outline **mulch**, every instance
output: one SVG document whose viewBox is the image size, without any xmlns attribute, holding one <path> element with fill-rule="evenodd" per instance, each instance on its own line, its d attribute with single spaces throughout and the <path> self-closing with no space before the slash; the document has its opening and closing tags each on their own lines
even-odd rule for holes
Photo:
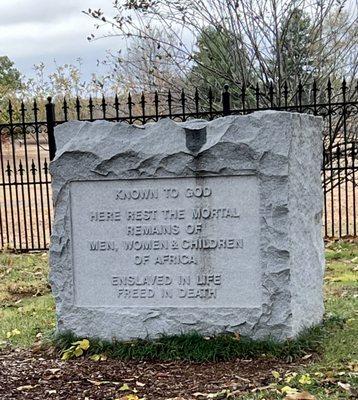
<svg viewBox="0 0 358 400">
<path fill-rule="evenodd" d="M 269 359 L 240 359 L 222 362 L 193 363 L 181 361 L 162 362 L 136 361 L 125 361 L 109 359 L 102 361 L 95 361 L 82 357 L 74 360 L 62 361 L 54 355 L 43 352 L 34 352 L 30 350 L 5 350 L 0 353 L 0 400 L 31 399 L 102 400 L 125 399 L 127 394 L 134 394 L 141 399 L 152 400 L 170 399 L 175 400 L 200 399 L 207 398 L 208 393 L 216 393 L 226 388 L 238 395 L 244 393 L 251 392 L 268 385 L 273 381 L 272 370 L 281 371 L 288 371 L 294 369 L 298 364 Z M 131 390 L 123 390 L 124 383 L 128 385 Z"/>
</svg>

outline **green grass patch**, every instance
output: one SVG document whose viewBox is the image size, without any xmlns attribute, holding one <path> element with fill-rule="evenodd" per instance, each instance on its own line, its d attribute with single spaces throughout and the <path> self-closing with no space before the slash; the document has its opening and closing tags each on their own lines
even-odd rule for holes
<svg viewBox="0 0 358 400">
<path fill-rule="evenodd" d="M 0 307 L 11 305 L 24 298 L 30 298 L 36 296 L 41 296 L 50 292 L 50 287 L 48 283 L 48 257 L 46 253 L 28 254 L 25 255 L 21 254 L 1 253 L 0 256 Z"/>
<path fill-rule="evenodd" d="M 288 384 L 300 391 L 307 391 L 315 396 L 317 400 L 336 400 L 357 398 L 358 378 L 358 282 L 358 245 L 353 243 L 337 242 L 328 246 L 326 253 L 325 298 L 326 317 L 338 316 L 342 322 L 341 326 L 333 325 L 322 338 L 320 356 L 314 363 L 297 369 L 297 376 Z M 243 397 L 243 399 L 254 400 L 264 398 L 268 400 L 281 399 L 279 395 L 275 398 L 272 393 L 261 393 L 262 397 Z M 309 375 L 311 383 L 303 385 L 299 381 L 299 377 L 304 374 Z M 276 382 L 281 388 L 284 381 L 284 376 L 282 382 Z"/>
<path fill-rule="evenodd" d="M 4 346 L 10 345 L 14 347 L 29 347 L 38 339 L 44 337 L 50 337 L 53 333 L 55 325 L 55 307 L 53 298 L 49 294 L 42 296 L 23 300 L 14 306 L 0 307 L 0 348 Z"/>
<path fill-rule="evenodd" d="M 15 347 L 29 347 L 37 340 L 36 335 L 48 335 L 53 331 L 55 322 L 54 309 L 54 302 L 50 292 L 50 287 L 48 283 L 48 258 L 46 253 L 26 254 L 20 254 L 2 253 L 0 256 L 0 347 L 8 345 Z"/>
<path fill-rule="evenodd" d="M 346 321 L 345 325 L 343 330 L 337 331 L 325 339 L 322 358 L 317 368 L 339 368 L 344 367 L 348 362 L 358 362 L 357 350 L 358 348 L 358 244 L 339 242 L 331 245 L 327 252 L 331 255 L 327 260 L 326 264 L 325 285 L 325 306 L 327 315 L 338 315 Z M 338 257 L 331 254 L 332 250 L 340 256 Z"/>
<path fill-rule="evenodd" d="M 204 337 L 194 332 L 193 333 L 170 336 L 163 335 L 161 338 L 152 340 L 134 340 L 125 342 L 107 341 L 90 338 L 90 346 L 85 353 L 89 355 L 104 354 L 109 357 L 127 360 L 131 359 L 140 360 L 182 360 L 198 362 L 213 361 L 224 361 L 240 357 L 272 357 L 281 358 L 289 361 L 321 349 L 322 339 L 333 329 L 339 329 L 343 326 L 344 322 L 336 317 L 332 317 L 320 326 L 314 327 L 304 332 L 296 339 L 279 342 L 272 340 L 254 340 L 234 334 L 223 334 L 211 337 Z M 59 335 L 55 339 L 56 347 L 62 352 L 71 347 L 73 343 L 81 339 L 68 333 Z"/>
<path fill-rule="evenodd" d="M 338 242 L 333 242 L 327 245 L 326 244 L 326 248 L 325 257 L 327 262 L 334 260 L 341 260 L 350 261 L 354 260 L 354 258 L 358 257 L 358 246 L 356 243 L 352 243 L 343 241 L 336 241 Z"/>
</svg>

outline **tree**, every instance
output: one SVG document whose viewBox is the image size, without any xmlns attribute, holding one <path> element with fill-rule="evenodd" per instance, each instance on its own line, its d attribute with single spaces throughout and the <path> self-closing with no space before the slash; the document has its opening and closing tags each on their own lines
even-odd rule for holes
<svg viewBox="0 0 358 400">
<path fill-rule="evenodd" d="M 233 81 L 232 90 L 232 95 L 237 97 L 236 88 L 243 81 L 248 82 L 252 80 L 249 67 L 246 62 L 247 55 L 244 49 L 237 50 L 235 44 L 237 38 L 227 35 L 222 35 L 220 31 L 214 27 L 208 27 L 201 32 L 196 44 L 197 49 L 194 53 L 193 58 L 195 61 L 188 76 L 187 80 L 190 84 L 198 89 L 200 93 L 206 94 L 211 88 L 214 100 L 220 101 L 222 89 L 228 81 L 227 77 L 231 77 Z M 221 71 L 220 75 L 216 74 L 215 71 Z"/>
<path fill-rule="evenodd" d="M 175 56 L 173 61 L 171 54 L 175 52 L 173 49 L 178 44 L 173 36 L 166 35 L 158 28 L 155 26 L 144 30 L 140 36 L 129 36 L 126 41 L 126 52 L 118 51 L 119 52 L 108 51 L 107 57 L 103 62 L 108 68 L 108 73 L 107 78 L 111 83 L 114 89 L 119 92 L 130 90 L 137 92 L 144 89 L 151 92 L 158 90 L 164 91 L 173 85 L 174 81 L 183 83 L 185 77 L 182 73 L 182 68 L 181 63 L 176 63 L 179 57 Z M 154 40 L 149 40 L 150 36 Z"/>
<path fill-rule="evenodd" d="M 106 36 L 118 36 L 122 38 L 137 38 L 159 46 L 166 46 L 166 50 L 173 66 L 180 67 L 181 73 L 189 77 L 199 71 L 203 79 L 209 75 L 219 81 L 225 81 L 231 85 L 249 86 L 257 82 L 267 88 L 272 83 L 280 88 L 287 82 L 291 91 L 295 91 L 298 77 L 304 84 L 316 80 L 318 84 L 326 84 L 329 76 L 347 75 L 347 80 L 356 78 L 357 59 L 351 55 L 356 52 L 358 36 L 357 19 L 357 8 L 349 9 L 350 4 L 345 0 L 187 0 L 115 0 L 112 15 L 105 15 L 103 11 L 89 9 L 86 13 L 97 21 L 97 26 L 107 25 L 112 29 Z M 161 29 L 162 35 L 156 36 L 152 34 L 156 29 Z M 297 79 L 291 79 L 293 74 L 299 74 Z M 174 38 L 175 42 L 169 42 L 167 37 Z M 277 97 L 282 96 L 278 90 Z M 214 41 L 208 40 L 214 36 Z"/>
<path fill-rule="evenodd" d="M 14 67 L 14 63 L 6 56 L 0 56 L 0 98 L 2 99 L 11 95 L 22 87 L 21 76 L 20 72 Z"/>
<path fill-rule="evenodd" d="M 285 76 L 285 81 L 289 83 L 291 87 L 296 87 L 300 81 L 307 81 L 315 68 L 315 64 L 314 55 L 310 45 L 313 41 L 312 34 L 312 25 L 311 20 L 307 13 L 297 7 L 287 16 L 281 25 L 278 41 L 278 46 L 274 48 L 273 53 L 274 60 L 272 68 L 281 68 L 281 71 L 272 71 L 272 75 L 281 75 Z"/>
<path fill-rule="evenodd" d="M 68 63 L 60 65 L 54 60 L 54 70 L 50 73 L 46 73 L 46 65 L 42 62 L 33 66 L 34 72 L 35 72 L 34 76 L 26 80 L 22 88 L 22 97 L 27 98 L 45 99 L 49 96 L 62 98 L 67 97 L 72 98 L 76 96 L 81 96 L 88 95 L 90 91 L 96 93 L 102 89 L 96 82 L 101 79 L 93 74 L 91 81 L 87 82 L 83 79 L 81 69 L 82 62 L 81 59 L 77 59 L 77 63 L 75 64 Z"/>
<path fill-rule="evenodd" d="M 69 118 L 75 118 L 75 111 L 76 98 L 88 100 L 91 94 L 95 104 L 100 103 L 102 96 L 107 90 L 112 93 L 111 87 L 108 87 L 106 78 L 93 73 L 90 80 L 86 81 L 83 76 L 81 68 L 82 64 L 82 59 L 77 59 L 75 64 L 69 63 L 60 65 L 54 60 L 54 67 L 51 72 L 47 72 L 47 66 L 42 62 L 33 66 L 34 74 L 31 78 L 25 79 L 21 88 L 17 93 L 19 97 L 24 100 L 27 110 L 33 110 L 33 101 L 36 99 L 40 119 L 45 119 L 45 105 L 49 96 L 53 98 L 54 102 L 62 103 L 66 99 L 67 104 L 69 111 Z M 61 107 L 58 107 L 57 112 L 61 113 Z"/>
<path fill-rule="evenodd" d="M 0 123 L 5 121 L 8 119 L 6 111 L 8 110 L 8 102 L 10 98 L 16 94 L 18 90 L 22 88 L 21 74 L 15 67 L 13 62 L 6 56 L 0 56 Z M 1 139 L 2 141 L 7 135 L 3 135 Z"/>
</svg>

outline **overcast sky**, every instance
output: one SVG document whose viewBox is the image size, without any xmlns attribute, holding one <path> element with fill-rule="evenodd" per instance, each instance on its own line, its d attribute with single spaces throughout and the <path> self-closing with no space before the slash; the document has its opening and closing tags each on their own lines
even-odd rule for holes
<svg viewBox="0 0 358 400">
<path fill-rule="evenodd" d="M 55 58 L 58 64 L 69 63 L 75 63 L 77 58 L 83 58 L 83 72 L 86 79 L 89 77 L 90 73 L 98 71 L 96 60 L 104 58 L 106 49 L 119 48 L 119 39 L 104 39 L 89 43 L 86 38 L 94 30 L 93 26 L 95 21 L 85 15 L 81 11 L 90 7 L 110 10 L 112 1 L 108 0 L 0 0 L 0 55 L 6 55 L 15 62 L 17 68 L 27 76 L 33 75 L 33 65 L 43 61 L 50 69 L 54 69 L 53 61 Z"/>
<path fill-rule="evenodd" d="M 91 42 L 87 42 L 87 36 L 94 32 L 94 20 L 82 13 L 82 10 L 90 8 L 100 8 L 111 13 L 112 5 L 112 0 L 0 0 L 0 55 L 6 55 L 15 62 L 17 68 L 28 77 L 34 74 L 33 65 L 44 62 L 48 68 L 48 72 L 54 69 L 54 58 L 58 64 L 75 63 L 77 58 L 84 60 L 82 69 L 85 80 L 89 78 L 91 72 L 101 72 L 101 67 L 97 67 L 97 59 L 104 59 L 107 49 L 115 50 L 120 48 L 121 44 L 119 38 L 107 38 Z M 357 4 L 358 0 L 348 0 L 353 7 Z"/>
</svg>

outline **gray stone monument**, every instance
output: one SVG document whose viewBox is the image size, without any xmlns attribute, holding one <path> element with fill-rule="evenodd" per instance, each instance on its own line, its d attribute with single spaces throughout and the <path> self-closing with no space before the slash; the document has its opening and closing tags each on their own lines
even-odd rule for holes
<svg viewBox="0 0 358 400">
<path fill-rule="evenodd" d="M 55 216 L 50 253 L 51 271 L 50 277 L 57 308 L 58 332 L 72 331 L 76 336 L 123 340 L 155 337 L 193 331 L 208 335 L 224 332 L 237 332 L 255 338 L 272 337 L 279 340 L 294 337 L 303 329 L 320 322 L 323 314 L 322 286 L 324 262 L 321 228 L 322 199 L 320 169 L 322 156 L 321 119 L 313 116 L 284 112 L 264 111 L 245 116 L 228 116 L 210 122 L 199 120 L 178 124 L 168 119 L 141 127 L 103 121 L 66 123 L 56 127 L 57 154 L 51 165 L 55 210 Z"/>
</svg>

